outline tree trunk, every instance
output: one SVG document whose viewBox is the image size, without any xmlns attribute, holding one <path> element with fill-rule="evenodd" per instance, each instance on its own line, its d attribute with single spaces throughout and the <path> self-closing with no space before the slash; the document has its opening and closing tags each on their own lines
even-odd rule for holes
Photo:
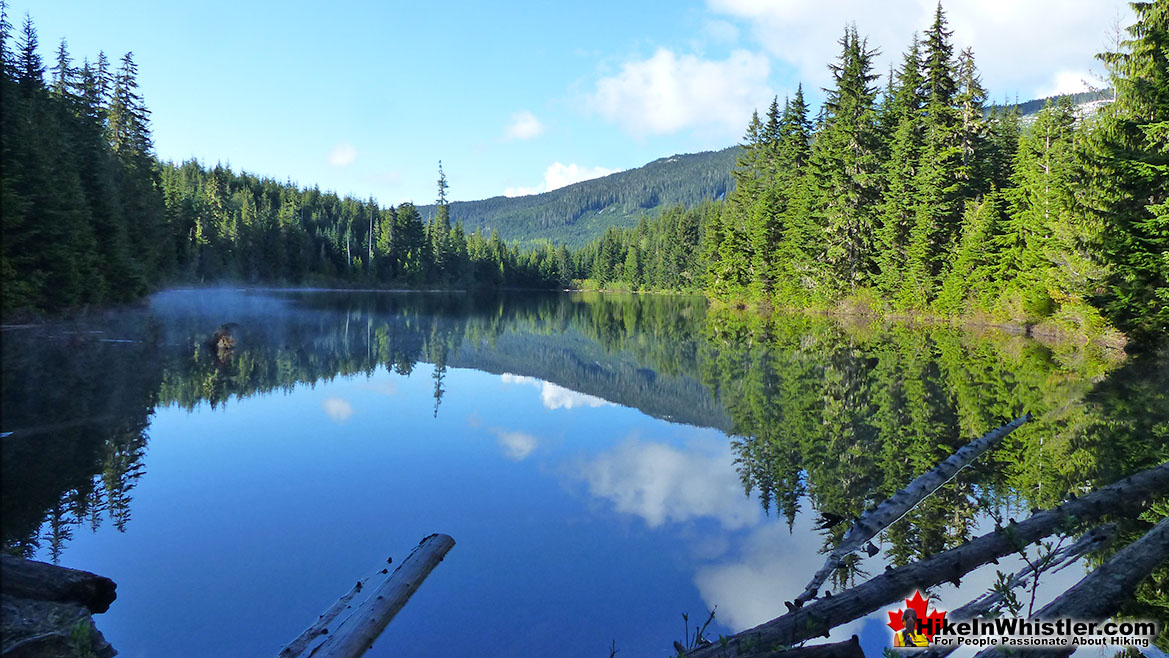
<svg viewBox="0 0 1169 658">
<path fill-rule="evenodd" d="M 801 647 L 770 649 L 772 650 L 762 649 L 757 653 L 741 654 L 741 658 L 865 658 L 857 635 L 853 635 L 848 641 Z"/>
<path fill-rule="evenodd" d="M 1037 619 L 1052 619 L 1101 620 L 1114 614 L 1124 602 L 1131 598 L 1137 586 L 1154 570 L 1169 559 L 1169 516 L 1142 537 L 1120 551 L 1107 562 L 1033 615 Z M 975 658 L 1006 658 L 1009 651 L 1010 658 L 1052 658 L 1070 655 L 1078 647 L 1072 646 L 1049 649 L 1012 648 L 1005 652 L 999 648 L 987 649 L 976 654 Z"/>
<path fill-rule="evenodd" d="M 963 575 L 988 562 L 1013 553 L 1063 528 L 1072 517 L 1078 523 L 1090 523 L 1104 515 L 1142 510 L 1153 497 L 1169 493 L 1169 461 L 1049 510 L 1039 512 L 1021 523 L 1014 523 L 977 538 L 959 547 L 936 554 L 918 562 L 891 570 L 839 595 L 817 601 L 729 638 L 727 655 L 734 656 L 745 641 L 789 646 L 827 633 L 832 628 L 870 613 L 885 605 L 894 603 L 910 592 L 946 582 L 957 582 Z M 721 645 L 712 645 L 694 650 L 688 655 L 694 658 L 723 656 Z"/>
<path fill-rule="evenodd" d="M 823 567 L 816 572 L 804 591 L 794 600 L 793 605 L 799 607 L 816 596 L 819 589 L 835 569 L 842 565 L 845 557 L 861 548 L 868 541 L 901 518 L 923 500 L 955 477 L 958 472 L 997 444 L 1014 430 L 1031 419 L 1031 414 L 1027 414 L 986 433 L 963 447 L 933 469 L 917 478 L 877 507 L 861 516 L 829 555 Z"/>
<path fill-rule="evenodd" d="M 1058 550 L 1039 572 L 1058 571 L 1077 560 L 1086 553 L 1100 548 L 1115 536 L 1116 526 L 1112 523 L 1092 529 L 1083 535 L 1073 544 Z M 993 614 L 1003 601 L 1003 594 L 993 590 L 967 604 L 946 613 L 947 621 L 955 623 Z M 1028 581 L 1034 578 L 1034 569 L 1029 565 L 1017 571 L 1007 585 L 1011 590 L 1027 585 Z M 915 655 L 915 658 L 942 658 L 956 650 L 957 646 L 942 647 L 938 646 Z"/>
<path fill-rule="evenodd" d="M 47 563 L 3 555 L 0 559 L 0 589 L 5 594 L 19 598 L 82 605 L 93 613 L 102 613 L 108 610 L 110 605 L 116 599 L 116 584 L 110 579 L 87 572 L 57 566 Z"/>
<path fill-rule="evenodd" d="M 355 658 L 364 654 L 430 573 L 454 545 L 454 540 L 446 534 L 435 534 L 424 538 L 399 567 L 374 589 L 364 601 L 354 607 L 351 603 L 356 594 L 367 588 L 361 582 L 340 599 L 323 614 L 318 622 L 308 629 L 281 651 L 278 658 Z M 345 611 L 349 611 L 333 628 L 328 626 Z"/>
</svg>

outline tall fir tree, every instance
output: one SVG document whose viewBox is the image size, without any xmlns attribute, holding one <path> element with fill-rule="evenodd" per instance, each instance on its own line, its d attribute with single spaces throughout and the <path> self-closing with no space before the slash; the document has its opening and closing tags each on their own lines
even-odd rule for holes
<svg viewBox="0 0 1169 658">
<path fill-rule="evenodd" d="M 914 182 L 920 162 L 924 137 L 923 111 L 925 102 L 919 43 L 915 34 L 910 49 L 906 52 L 892 88 L 893 96 L 889 113 L 894 126 L 888 155 L 883 168 L 883 186 L 877 242 L 878 288 L 889 298 L 900 289 L 910 232 L 915 219 L 916 201 Z"/>
<path fill-rule="evenodd" d="M 880 144 L 876 118 L 876 74 L 872 73 L 872 60 L 876 53 L 858 35 L 855 27 L 850 26 L 840 41 L 842 51 L 837 63 L 831 67 L 835 86 L 827 91 L 823 125 L 815 138 L 811 158 L 817 184 L 817 215 L 821 217 L 824 231 L 824 258 L 838 289 L 832 293 L 848 293 L 871 282 L 875 219 L 880 190 Z"/>
<path fill-rule="evenodd" d="M 906 250 L 906 260 L 897 305 L 903 308 L 920 308 L 932 300 L 936 292 L 939 276 L 960 228 L 962 208 L 958 172 L 961 159 L 961 147 L 958 133 L 959 119 L 953 103 L 957 88 L 950 36 L 944 13 L 939 2 L 932 26 L 926 31 L 924 40 L 923 89 L 925 100 L 923 128 L 924 142 L 914 181 L 914 220 Z"/>
<path fill-rule="evenodd" d="M 1085 185 L 1079 188 L 1078 199 L 1089 216 L 1103 227 L 1098 246 L 1111 271 L 1107 288 L 1099 302 L 1112 320 L 1123 330 L 1139 338 L 1163 343 L 1169 333 L 1169 57 L 1169 1 L 1131 2 L 1136 18 L 1119 50 L 1098 56 L 1107 65 L 1116 100 L 1102 111 L 1100 119 L 1082 148 L 1080 175 Z"/>
</svg>

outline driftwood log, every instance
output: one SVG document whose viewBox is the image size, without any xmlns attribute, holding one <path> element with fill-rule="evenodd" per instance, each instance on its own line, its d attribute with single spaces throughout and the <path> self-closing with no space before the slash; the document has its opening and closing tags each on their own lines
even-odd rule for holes
<svg viewBox="0 0 1169 658">
<path fill-rule="evenodd" d="M 37 561 L 4 555 L 0 557 L 0 591 L 13 597 L 80 605 L 86 608 L 92 613 L 105 613 L 116 597 L 116 584 L 110 579 L 88 572 L 61 567 Z"/>
<path fill-rule="evenodd" d="M 865 658 L 857 635 L 853 635 L 850 639 L 846 641 L 801 647 L 770 649 L 761 649 L 758 653 L 742 654 L 742 656 L 752 658 Z"/>
<path fill-rule="evenodd" d="M 41 562 L 4 555 L 0 558 L 0 654 L 5 658 L 44 658 L 68 655 L 92 655 L 101 658 L 107 658 L 117 654 L 94 625 L 91 614 L 106 611 L 116 596 L 116 585 L 109 579 L 88 572 L 65 568 Z"/>
<path fill-rule="evenodd" d="M 1131 598 L 1138 584 L 1159 566 L 1169 560 L 1169 518 L 1165 518 L 1141 538 L 1119 551 L 1106 563 L 1089 574 L 1034 615 L 1037 620 L 1066 618 L 1090 620 L 1104 619 L 1115 613 L 1124 602 Z M 1018 647 L 1008 649 L 1011 658 L 1051 658 L 1071 655 L 1076 646 L 1037 649 Z M 1007 653 L 998 647 L 979 652 L 974 658 L 1006 658 Z"/>
<path fill-rule="evenodd" d="M 1068 523 L 1091 523 L 1106 514 L 1140 511 L 1146 506 L 1151 498 L 1169 493 L 1169 461 L 1049 510 L 1039 512 L 1023 522 L 1010 524 L 955 548 L 935 554 L 918 562 L 888 571 L 852 589 L 833 597 L 819 600 L 763 624 L 731 636 L 728 640 L 726 655 L 735 656 L 744 642 L 788 646 L 826 634 L 835 626 L 854 620 L 901 599 L 908 593 L 945 582 L 956 582 L 965 574 L 984 564 L 1013 553 L 1061 529 L 1068 529 Z M 723 656 L 724 650 L 720 644 L 698 648 L 686 655 L 696 658 Z"/>
<path fill-rule="evenodd" d="M 370 579 L 363 580 L 331 606 L 314 625 L 307 629 L 280 652 L 279 658 L 355 658 L 364 654 L 430 573 L 455 544 L 454 540 L 446 534 L 435 534 L 424 538 L 398 567 L 381 582 L 371 587 L 366 584 Z"/>
<path fill-rule="evenodd" d="M 1074 562 L 1088 552 L 1099 549 L 1114 537 L 1117 528 L 1113 523 L 1094 528 L 1080 537 L 1077 541 L 1070 545 L 1057 550 L 1039 571 L 1041 573 L 1048 571 L 1058 571 Z M 992 591 L 960 607 L 947 612 L 947 620 L 956 623 L 972 620 L 976 617 L 984 617 L 993 616 L 1004 601 L 1003 593 L 996 591 Z M 1016 572 L 1007 583 L 1007 587 L 1012 590 L 1024 586 L 1035 577 L 1035 571 L 1029 564 Z M 955 646 L 937 646 L 916 654 L 914 658 L 942 658 L 955 651 L 959 647 Z"/>
<path fill-rule="evenodd" d="M 1016 429 L 1031 419 L 1031 413 L 1027 414 L 992 430 L 973 440 L 928 472 L 923 474 L 872 510 L 861 515 L 828 556 L 824 565 L 815 574 L 805 589 L 792 603 L 797 608 L 816 597 L 818 590 L 834 571 L 842 565 L 846 556 L 862 548 L 864 544 L 901 518 L 927 497 L 953 479 L 958 472 L 970 464 Z"/>
</svg>

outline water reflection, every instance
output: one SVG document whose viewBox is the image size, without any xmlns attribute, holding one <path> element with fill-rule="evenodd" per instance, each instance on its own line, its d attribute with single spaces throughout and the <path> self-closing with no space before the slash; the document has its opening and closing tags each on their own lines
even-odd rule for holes
<svg viewBox="0 0 1169 658">
<path fill-rule="evenodd" d="M 615 637 L 628 654 L 668 652 L 678 613 L 716 605 L 721 630 L 737 631 L 776 616 L 823 560 L 817 550 L 836 541 L 848 524 L 816 533 L 818 514 L 852 517 L 888 496 L 969 439 L 1026 410 L 1038 417 L 883 534 L 880 556 L 837 573 L 834 590 L 878 569 L 954 546 L 980 531 L 990 511 L 1024 512 L 1169 458 L 1169 383 L 1163 358 L 1122 363 L 1117 355 L 990 332 L 974 334 L 951 328 L 842 323 L 803 315 L 760 317 L 706 309 L 701 300 L 649 296 L 372 294 L 297 292 L 176 291 L 156 296 L 147 307 L 63 325 L 4 331 L 2 532 L 6 550 L 57 561 L 73 542 L 135 527 L 131 509 L 142 515 L 144 535 L 173 531 L 175 543 L 133 544 L 134 551 L 215 547 L 214 554 L 264 559 L 292 533 L 304 556 L 286 566 L 304 571 L 341 550 L 359 564 L 391 535 L 440 530 L 454 534 L 468 557 L 450 559 L 451 585 L 432 588 L 462 603 L 448 630 L 434 626 L 450 615 L 449 606 L 411 602 L 417 623 L 446 638 L 459 629 L 511 628 L 565 648 L 561 655 L 597 655 Z M 234 612 L 262 650 L 274 651 L 335 596 L 350 572 L 320 576 L 320 600 L 288 595 L 305 610 L 266 610 L 290 629 Z M 130 574 L 120 604 L 128 617 L 155 615 Z M 419 656 L 483 651 L 474 635 L 445 649 L 416 646 Z M 584 620 L 603 635 L 566 641 L 563 630 Z M 228 322 L 236 345 L 226 350 L 207 339 Z M 128 546 L 104 539 L 109 562 L 117 565 Z M 224 646 L 235 655 L 245 636 L 224 631 Z M 498 612 L 477 609 L 485 598 L 498 597 Z M 133 501 L 153 474 L 150 498 Z M 967 585 L 961 596 L 974 599 L 982 585 Z M 126 620 L 128 634 L 148 632 Z M 216 563 L 227 575 L 244 568 Z"/>
</svg>

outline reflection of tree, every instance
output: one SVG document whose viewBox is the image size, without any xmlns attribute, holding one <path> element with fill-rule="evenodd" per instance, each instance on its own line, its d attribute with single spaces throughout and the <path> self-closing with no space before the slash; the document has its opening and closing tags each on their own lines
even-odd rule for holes
<svg viewBox="0 0 1169 658">
<path fill-rule="evenodd" d="M 133 487 L 142 472 L 149 418 L 157 404 L 193 409 L 205 403 L 215 409 L 234 399 L 290 390 L 300 384 L 373 373 L 379 368 L 408 376 L 420 360 L 434 363 L 434 414 L 444 396 L 446 368 L 491 362 L 497 371 L 542 375 L 566 386 L 649 409 L 651 413 L 702 423 L 705 416 L 719 416 L 716 405 L 695 381 L 691 387 L 659 376 L 659 372 L 692 373 L 695 369 L 696 340 L 703 307 L 701 301 L 653 296 L 485 295 L 395 295 L 328 293 L 290 293 L 282 300 L 236 293 L 186 293 L 145 310 L 117 314 L 74 327 L 54 326 L 33 332 L 6 333 L 4 356 L 4 431 L 17 430 L 3 442 L 3 534 L 6 550 L 29 555 L 44 546 L 55 558 L 81 523 L 95 531 L 107 518 L 120 531 L 130 522 Z M 224 322 L 233 322 L 234 347 L 225 355 L 208 339 Z M 502 342 L 520 347 L 499 356 L 489 348 Z"/>
<path fill-rule="evenodd" d="M 6 334 L 3 356 L 3 413 L 5 429 L 14 433 L 4 439 L 2 467 L 3 533 L 4 551 L 28 556 L 44 545 L 55 562 L 77 526 L 84 524 L 94 530 L 107 518 L 122 530 L 129 517 L 130 493 L 141 471 L 146 428 L 159 383 L 159 370 L 150 366 L 157 351 L 155 328 L 139 313 L 130 313 L 97 329 L 92 324 L 62 325 Z"/>
<path fill-rule="evenodd" d="M 976 336 L 949 327 L 850 326 L 823 318 L 777 314 L 766 318 L 720 310 L 708 319 L 700 360 L 704 382 L 719 395 L 732 419 L 734 449 L 745 488 L 757 492 L 766 511 L 774 506 L 791 521 L 796 503 L 805 492 L 818 511 L 850 519 L 887 497 L 974 437 L 1027 410 L 1037 417 L 886 531 L 889 554 L 899 564 L 958 545 L 970 538 L 979 511 L 1051 506 L 1071 490 L 1084 489 L 1169 458 L 1164 438 L 1142 445 L 1135 431 L 1122 440 L 1099 414 L 1103 406 L 1127 411 L 1116 418 L 1132 418 L 1146 434 L 1156 431 L 1141 408 L 1115 400 L 1132 393 L 1108 393 L 1108 387 L 1125 376 L 1123 368 L 1093 390 L 1094 381 L 1117 363 L 1087 352 L 1075 353 L 1019 338 L 995 334 Z M 1149 371 L 1135 379 L 1149 395 L 1164 388 Z M 833 546 L 842 530 L 828 529 L 824 544 Z"/>
</svg>

